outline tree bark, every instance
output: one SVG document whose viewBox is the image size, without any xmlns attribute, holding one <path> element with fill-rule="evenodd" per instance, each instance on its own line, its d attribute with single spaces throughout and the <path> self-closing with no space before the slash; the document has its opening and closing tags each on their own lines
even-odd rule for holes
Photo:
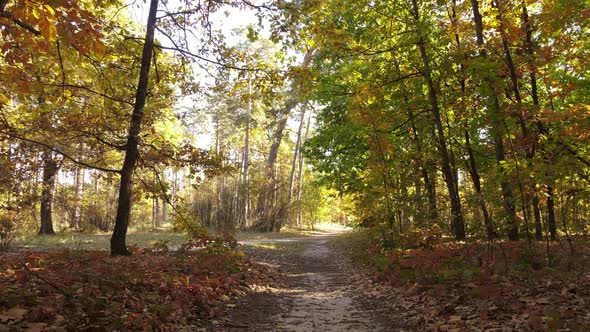
<svg viewBox="0 0 590 332">
<path fill-rule="evenodd" d="M 275 192 L 272 190 L 272 186 L 276 181 L 275 165 L 278 157 L 278 153 L 289 116 L 292 110 L 298 105 L 299 101 L 297 98 L 290 98 L 285 103 L 285 107 L 281 110 L 281 114 L 276 126 L 276 129 L 273 135 L 272 141 L 265 169 L 265 174 L 269 182 L 264 184 L 263 187 L 259 194 L 257 208 L 257 213 L 260 223 L 266 223 L 267 206 L 271 197 L 270 198 L 270 193 Z"/>
<path fill-rule="evenodd" d="M 269 151 L 269 155 L 266 166 L 267 170 L 273 173 L 274 166 L 276 162 L 278 155 L 279 148 L 282 140 L 287 121 L 291 112 L 299 103 L 298 99 L 293 98 L 287 100 L 284 107 L 281 112 L 279 120 L 277 123 L 276 129 L 273 135 L 272 143 Z"/>
<path fill-rule="evenodd" d="M 551 241 L 555 241 L 557 237 L 556 230 L 555 207 L 554 209 L 554 190 L 552 186 L 547 185 L 547 197 L 546 201 L 548 213 L 548 228 Z"/>
<path fill-rule="evenodd" d="M 496 238 L 497 234 L 494 228 L 492 219 L 487 207 L 486 203 L 483 197 L 483 193 L 481 185 L 481 179 L 478 170 L 474 152 L 471 143 L 471 139 L 468 126 L 466 124 L 464 133 L 465 139 L 465 148 L 468 155 L 468 171 L 472 180 L 473 186 L 476 192 L 478 204 L 480 207 L 484 220 L 484 224 L 486 231 L 486 235 L 489 240 Z M 465 100 L 467 92 L 465 78 L 461 76 L 458 79 L 463 100 Z M 456 0 L 453 0 L 451 16 L 452 24 L 456 27 L 457 20 L 456 5 L 457 7 Z M 462 49 L 461 39 L 457 31 L 454 35 L 457 46 L 461 53 Z M 465 69 L 463 64 L 459 64 L 460 75 L 463 75 Z M 461 108 L 463 112 L 467 112 L 467 108 L 463 101 L 461 103 Z"/>
<path fill-rule="evenodd" d="M 298 178 L 297 205 L 298 209 L 297 220 L 297 226 L 302 226 L 303 222 L 303 213 L 302 200 L 303 178 L 303 172 L 304 160 L 301 148 L 300 147 L 299 154 L 299 163 Z M 311 121 L 311 112 L 310 112 L 307 123 L 305 133 L 303 137 L 302 145 L 307 139 L 309 132 L 310 125 Z"/>
<path fill-rule="evenodd" d="M 293 155 L 292 164 L 290 175 L 289 186 L 289 194 L 288 198 L 290 203 L 293 196 L 294 185 L 295 179 L 295 174 L 297 166 L 297 160 L 299 153 L 301 145 L 302 139 L 302 133 L 305 122 L 305 108 L 303 108 L 301 112 L 301 116 L 299 125 L 295 147 Z"/>
<path fill-rule="evenodd" d="M 265 170 L 267 178 L 272 180 L 276 185 L 276 177 L 275 166 L 278 156 L 278 152 L 284 135 L 284 131 L 291 112 L 299 103 L 299 97 L 295 94 L 296 87 L 294 86 L 289 93 L 293 96 L 286 100 L 283 109 L 279 112 L 280 116 L 277 122 L 276 129 L 273 135 Z M 271 184 L 267 183 L 261 191 L 258 198 L 257 210 L 257 214 L 262 222 L 266 219 L 265 216 L 269 199 L 269 192 L 275 192 L 274 190 L 270 190 Z M 304 68 L 308 67 L 312 59 L 316 48 L 309 48 L 304 57 L 301 67 Z"/>
<path fill-rule="evenodd" d="M 458 189 L 456 186 L 457 181 L 454 178 L 442 121 L 440 113 L 437 91 L 432 74 L 432 70 L 430 66 L 430 60 L 427 54 L 424 37 L 419 30 L 417 45 L 419 49 L 423 67 L 422 74 L 427 83 L 428 95 L 431 106 L 431 111 L 435 122 L 438 145 L 441 159 L 443 176 L 448 189 L 451 206 L 451 225 L 454 235 L 457 240 L 462 240 L 466 238 L 464 221 Z M 414 19 L 418 25 L 420 22 L 420 18 L 417 0 L 412 0 Z"/>
<path fill-rule="evenodd" d="M 250 191 L 249 164 L 250 160 L 249 156 L 250 152 L 250 127 L 251 123 L 252 103 L 252 97 L 251 80 L 249 77 L 248 82 L 248 93 L 247 116 L 247 120 L 246 124 L 244 145 L 243 162 L 243 174 L 242 172 L 244 194 L 242 200 L 242 204 L 243 212 L 242 217 L 244 226 L 248 227 L 249 223 L 250 209 Z"/>
<path fill-rule="evenodd" d="M 542 240 L 543 238 L 543 233 L 542 228 L 541 217 L 540 204 L 538 196 L 535 194 L 533 194 L 532 202 L 533 204 L 534 221 L 535 229 L 535 239 L 538 240 Z"/>
<path fill-rule="evenodd" d="M 427 191 L 428 197 L 428 216 L 431 222 L 435 222 L 438 218 L 438 212 L 436 198 L 436 190 L 434 182 L 423 159 L 424 156 L 420 139 L 414 119 L 414 114 L 410 111 L 408 115 L 411 120 L 410 122 L 412 129 L 413 134 L 412 137 L 416 145 L 417 153 L 420 160 L 420 171 Z"/>
<path fill-rule="evenodd" d="M 524 24 L 526 40 L 525 46 L 525 50 L 530 59 L 529 71 L 531 90 L 531 94 L 535 111 L 538 111 L 540 107 L 536 74 L 536 69 L 533 63 L 534 61 L 534 52 L 532 38 L 532 29 L 530 23 L 526 2 L 522 1 L 522 19 Z M 546 202 L 548 213 L 548 222 L 552 240 L 556 239 L 555 215 L 553 197 L 553 191 L 551 186 L 548 187 Z M 539 200 L 535 195 L 533 198 L 533 204 L 535 219 L 535 233 L 537 239 L 542 239 L 541 217 L 539 205 Z M 540 133 L 551 136 L 549 132 L 540 121 L 536 121 L 536 125 Z"/>
<path fill-rule="evenodd" d="M 80 230 L 81 214 L 81 207 L 83 191 L 84 171 L 80 165 L 76 165 L 75 174 L 75 199 L 74 216 L 73 225 L 72 225 L 75 230 Z"/>
<path fill-rule="evenodd" d="M 42 159 L 43 163 L 42 186 L 40 214 L 40 228 L 38 234 L 41 235 L 54 235 L 55 233 L 53 227 L 52 213 L 53 195 L 55 184 L 55 179 L 57 174 L 58 168 L 56 160 L 54 159 L 52 151 L 46 149 L 43 153 Z"/>
<path fill-rule="evenodd" d="M 126 243 L 126 236 L 131 212 L 132 182 L 133 175 L 139 153 L 138 149 L 141 126 L 147 94 L 148 85 L 154 41 L 154 34 L 155 30 L 157 9 L 159 0 L 151 0 L 147 23 L 146 35 L 142 55 L 140 74 L 136 92 L 134 107 L 128 133 L 123 166 L 120 173 L 121 175 L 117 211 L 114 230 L 111 239 L 111 255 L 130 255 L 131 253 L 127 250 Z"/>
<path fill-rule="evenodd" d="M 160 226 L 160 197 L 156 196 L 155 198 L 154 196 L 154 207 L 155 211 L 154 215 L 153 226 L 155 228 L 159 228 Z"/>
<path fill-rule="evenodd" d="M 165 196 L 162 200 L 162 213 L 161 224 L 163 225 L 167 224 L 167 214 L 168 216 L 167 208 L 168 204 L 167 199 Z"/>
<path fill-rule="evenodd" d="M 486 234 L 489 241 L 497 237 L 497 234 L 493 226 L 492 218 L 488 210 L 483 196 L 480 177 L 477 168 L 474 153 L 471 145 L 469 132 L 466 129 L 465 134 L 466 144 L 467 154 L 468 152 L 470 174 L 477 196 L 478 203 L 480 206 L 484 219 L 484 224 L 486 228 Z"/>
</svg>

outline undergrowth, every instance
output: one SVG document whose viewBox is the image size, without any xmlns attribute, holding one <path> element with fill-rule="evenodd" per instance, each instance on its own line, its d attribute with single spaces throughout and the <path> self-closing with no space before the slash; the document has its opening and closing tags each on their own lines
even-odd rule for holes
<svg viewBox="0 0 590 332">
<path fill-rule="evenodd" d="M 223 304 L 248 291 L 250 285 L 264 282 L 268 267 L 259 266 L 249 262 L 240 251 L 235 250 L 236 240 L 200 234 L 176 251 L 170 250 L 166 241 L 157 242 L 152 248 L 133 248 L 133 255 L 129 257 L 111 257 L 107 251 L 63 250 L 47 252 L 21 252 L 0 256 L 0 322 L 14 331 L 34 328 L 54 330 L 144 330 L 167 330 L 192 329 L 199 319 L 211 319 L 223 314 Z"/>
<path fill-rule="evenodd" d="M 341 236 L 337 241 L 337 245 L 346 250 L 353 261 L 365 267 L 381 285 L 389 287 L 395 302 L 404 304 L 400 308 L 412 307 L 414 311 L 405 309 L 409 316 L 405 318 L 418 317 L 415 328 L 436 331 L 476 331 L 489 329 L 535 331 L 585 331 L 590 322 L 587 305 L 590 301 L 590 247 L 584 239 L 573 241 L 575 251 L 573 255 L 569 244 L 564 242 L 534 242 L 532 250 L 525 241 L 516 242 L 502 241 L 473 241 L 467 242 L 441 241 L 428 248 L 401 249 L 397 248 L 385 248 L 375 244 L 374 238 L 365 229 Z"/>
</svg>

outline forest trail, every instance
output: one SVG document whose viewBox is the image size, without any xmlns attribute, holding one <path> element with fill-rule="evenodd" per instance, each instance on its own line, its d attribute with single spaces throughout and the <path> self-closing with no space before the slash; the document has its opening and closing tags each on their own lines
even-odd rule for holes
<svg viewBox="0 0 590 332">
<path fill-rule="evenodd" d="M 244 298 L 221 324 L 224 331 L 391 331 L 396 329 L 382 316 L 386 308 L 378 308 L 378 302 L 363 297 L 362 292 L 358 292 L 360 278 L 353 278 L 355 273 L 347 258 L 330 243 L 339 233 L 316 232 L 312 236 L 292 239 L 246 241 L 244 249 L 255 261 L 276 266 L 286 275 L 280 287 L 261 287 L 259 291 Z M 279 244 L 285 246 L 281 249 L 265 249 L 261 244 L 268 246 Z"/>
</svg>

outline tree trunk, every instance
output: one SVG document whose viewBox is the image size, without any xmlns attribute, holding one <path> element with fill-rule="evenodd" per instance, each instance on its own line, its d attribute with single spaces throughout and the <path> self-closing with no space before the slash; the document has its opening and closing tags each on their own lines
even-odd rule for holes
<svg viewBox="0 0 590 332">
<path fill-rule="evenodd" d="M 257 213 L 260 223 L 266 223 L 268 205 L 271 198 L 271 193 L 275 192 L 272 187 L 276 184 L 276 176 L 275 165 L 278 157 L 278 153 L 289 116 L 292 110 L 297 106 L 299 102 L 297 98 L 290 98 L 285 103 L 285 107 L 282 109 L 280 117 L 277 123 L 275 132 L 274 132 L 265 169 L 265 174 L 268 180 L 269 181 L 263 184 L 263 190 L 260 191 L 258 199 L 257 209 Z"/>
<path fill-rule="evenodd" d="M 222 193 L 223 188 L 222 183 L 223 179 L 221 175 L 216 176 L 214 181 L 216 186 L 215 193 L 215 220 L 216 224 L 221 226 L 225 229 L 227 229 L 227 226 L 224 219 L 223 220 Z M 222 131 L 220 115 L 218 112 L 215 117 L 215 151 L 216 155 L 221 155 L 221 129 Z"/>
<path fill-rule="evenodd" d="M 244 194 L 242 202 L 243 212 L 242 217 L 243 223 L 246 227 L 249 225 L 250 205 L 250 192 L 249 187 L 250 183 L 249 174 L 249 166 L 250 138 L 250 134 L 251 116 L 252 110 L 251 81 L 249 77 L 248 82 L 248 95 L 247 114 L 247 119 L 245 133 L 244 149 L 243 160 L 243 182 Z"/>
<path fill-rule="evenodd" d="M 289 203 L 291 201 L 293 194 L 295 178 L 295 174 L 297 166 L 297 158 L 298 158 L 302 140 L 302 133 L 305 122 L 305 108 L 303 108 L 301 112 L 301 116 L 299 125 L 295 147 L 293 155 L 292 164 L 290 175 L 289 186 Z"/>
<path fill-rule="evenodd" d="M 439 108 L 436 86 L 432 77 L 432 70 L 430 66 L 430 60 L 426 51 L 425 39 L 419 30 L 419 37 L 417 43 L 422 61 L 423 67 L 422 75 L 426 81 L 428 89 L 428 95 L 431 106 L 431 111 L 435 122 L 438 145 L 441 159 L 443 176 L 449 193 L 449 197 L 451 204 L 451 224 L 454 235 L 457 240 L 462 240 L 466 238 L 465 230 L 465 226 L 458 189 L 456 186 L 457 181 L 454 179 L 442 121 Z M 418 26 L 420 22 L 420 18 L 417 0 L 412 0 L 414 20 Z"/>
<path fill-rule="evenodd" d="M 161 223 L 162 225 L 166 225 L 167 224 L 168 206 L 167 198 L 165 196 L 162 200 L 162 214 Z"/>
<path fill-rule="evenodd" d="M 154 199 L 155 207 L 154 206 L 155 211 L 154 216 L 155 214 L 155 217 L 153 221 L 153 227 L 155 228 L 159 228 L 160 226 L 160 199 L 157 195 Z"/>
<path fill-rule="evenodd" d="M 301 227 L 303 223 L 303 213 L 302 200 L 303 178 L 303 172 L 304 160 L 301 149 L 300 147 L 299 154 L 299 165 L 298 174 L 297 179 L 298 177 L 297 205 L 298 209 L 297 220 L 297 226 Z M 307 123 L 305 132 L 302 143 L 303 144 L 307 139 L 309 131 L 311 119 L 311 112 L 310 112 Z"/>
<path fill-rule="evenodd" d="M 284 108 L 279 112 L 280 116 L 277 122 L 276 129 L 273 136 L 265 171 L 268 179 L 271 179 L 273 185 L 276 185 L 276 178 L 275 165 L 278 157 L 278 153 L 288 119 L 291 112 L 299 103 L 299 98 L 296 94 L 296 86 L 294 86 L 289 93 L 293 96 L 286 100 L 285 103 Z M 269 196 L 269 192 L 277 192 L 273 190 L 269 190 L 271 186 L 271 183 L 266 183 L 261 191 L 259 195 L 257 207 L 257 214 L 263 223 L 264 221 L 267 208 L 267 204 L 270 198 Z M 311 48 L 306 51 L 301 67 L 304 68 L 308 67 L 312 59 L 316 48 Z"/>
<path fill-rule="evenodd" d="M 410 111 L 408 115 L 411 120 L 410 122 L 412 129 L 413 134 L 412 138 L 415 142 L 418 156 L 420 159 L 420 171 L 427 191 L 428 197 L 428 216 L 431 222 L 435 222 L 438 218 L 438 212 L 436 198 L 436 191 L 434 181 L 432 181 L 431 176 L 425 163 L 423 159 L 424 155 L 423 154 L 422 145 L 420 139 L 414 119 L 414 114 Z"/>
<path fill-rule="evenodd" d="M 490 116 L 492 124 L 492 128 L 491 132 L 495 148 L 495 155 L 497 164 L 501 171 L 502 178 L 500 182 L 501 190 L 503 198 L 503 205 L 508 221 L 508 236 L 509 240 L 519 240 L 518 221 L 514 199 L 514 195 L 509 183 L 506 178 L 506 174 L 503 170 L 503 165 L 506 159 L 502 132 L 504 116 L 501 111 L 497 92 L 488 76 L 483 78 L 491 94 L 490 99 L 490 108 L 491 112 Z M 484 59 L 488 58 L 485 46 L 483 30 L 483 21 L 479 9 L 478 0 L 471 0 L 477 39 L 477 44 L 479 48 L 479 56 Z"/>
<path fill-rule="evenodd" d="M 178 174 L 177 170 L 173 169 L 173 180 L 171 198 L 171 206 L 173 210 L 176 208 L 177 195 L 178 189 Z"/>
<path fill-rule="evenodd" d="M 554 198 L 554 191 L 552 186 L 547 185 L 547 195 L 546 202 L 548 213 L 548 228 L 551 241 L 555 241 L 557 237 L 556 232 L 556 221 L 555 217 Z"/>
<path fill-rule="evenodd" d="M 525 49 L 527 54 L 530 58 L 529 73 L 532 100 L 535 108 L 535 112 L 539 112 L 540 106 L 536 74 L 536 69 L 534 63 L 534 51 L 532 41 L 532 29 L 530 24 L 526 2 L 522 1 L 522 18 L 526 36 Z M 548 194 L 546 202 L 548 213 L 548 220 L 551 236 L 554 241 L 556 237 L 555 216 L 552 189 L 549 185 Z M 539 204 L 539 200 L 535 195 L 533 198 L 533 204 L 535 219 L 535 233 L 537 239 L 542 239 L 541 218 Z M 550 133 L 539 120 L 535 122 L 539 132 L 550 137 Z"/>
<path fill-rule="evenodd" d="M 42 186 L 40 214 L 40 228 L 38 234 L 43 235 L 54 235 L 55 233 L 53 228 L 52 211 L 53 195 L 55 184 L 55 180 L 58 170 L 57 163 L 54 158 L 51 150 L 47 149 L 43 153 L 42 159 L 43 163 Z"/>
<path fill-rule="evenodd" d="M 472 180 L 473 185 L 476 192 L 478 204 L 482 212 L 484 219 L 484 224 L 486 231 L 486 235 L 489 240 L 496 238 L 497 234 L 494 228 L 492 219 L 484 199 L 481 185 L 481 181 L 477 166 L 473 149 L 471 143 L 469 129 L 466 124 L 464 133 L 465 139 L 465 148 L 468 155 L 468 171 Z M 466 82 L 464 77 L 460 76 L 458 80 L 460 87 L 462 100 L 465 100 L 466 98 Z M 451 18 L 453 26 L 456 28 L 457 19 L 456 6 L 456 0 L 453 0 L 452 7 Z M 460 37 L 457 31 L 454 33 L 455 41 L 460 53 L 462 50 L 462 46 Z M 463 101 L 461 101 L 461 110 L 466 113 L 467 108 Z M 460 75 L 464 75 L 464 68 L 463 64 L 459 64 L 460 71 Z"/>
<path fill-rule="evenodd" d="M 476 193 L 478 202 L 482 211 L 484 218 L 484 224 L 486 228 L 486 234 L 489 241 L 497 237 L 497 233 L 494 229 L 492 219 L 489 213 L 482 193 L 480 177 L 477 168 L 474 153 L 470 141 L 470 136 L 468 130 L 465 131 L 466 147 L 469 159 L 469 164 L 470 174 Z"/>
<path fill-rule="evenodd" d="M 281 112 L 280 118 L 276 125 L 276 129 L 273 135 L 272 143 L 269 151 L 269 155 L 266 167 L 268 172 L 273 173 L 274 168 L 278 155 L 279 148 L 283 137 L 284 130 L 286 126 L 287 121 L 291 112 L 299 103 L 298 99 L 293 98 L 286 101 L 285 106 Z"/>
<path fill-rule="evenodd" d="M 535 194 L 533 194 L 532 202 L 533 204 L 534 221 L 535 229 L 535 239 L 538 240 L 542 240 L 543 238 L 542 226 L 541 221 L 541 217 L 540 204 L 538 196 Z"/>
<path fill-rule="evenodd" d="M 128 133 L 123 166 L 120 173 L 121 175 L 117 211 L 114 230 L 111 239 L 111 255 L 130 255 L 131 253 L 127 250 L 126 243 L 126 236 L 131 212 L 132 180 L 134 171 L 138 157 L 138 151 L 139 137 L 147 94 L 149 75 L 154 42 L 154 34 L 155 30 L 157 9 L 159 0 L 151 0 L 147 23 L 146 35 L 142 55 L 140 74 L 136 92 L 134 107 Z"/>
<path fill-rule="evenodd" d="M 72 225 L 75 230 L 80 230 L 81 214 L 81 208 L 83 188 L 84 172 L 80 165 L 76 165 L 75 174 L 75 199 L 74 216 L 73 225 Z"/>
</svg>

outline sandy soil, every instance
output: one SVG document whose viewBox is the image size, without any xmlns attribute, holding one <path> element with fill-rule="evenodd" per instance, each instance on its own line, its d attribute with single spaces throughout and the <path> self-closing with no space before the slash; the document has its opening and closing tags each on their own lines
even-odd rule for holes
<svg viewBox="0 0 590 332">
<path fill-rule="evenodd" d="M 274 250 L 245 246 L 245 250 L 255 261 L 276 266 L 285 274 L 280 286 L 268 287 L 263 286 L 241 300 L 212 330 L 223 331 L 403 331 L 395 322 L 386 318 L 387 310 L 378 299 L 374 299 L 362 292 L 364 279 L 359 277 L 344 255 L 329 243 L 338 234 L 330 233 L 319 233 L 311 237 L 283 240 L 283 250 Z M 264 243 L 272 243 L 273 240 L 265 240 Z"/>
</svg>

